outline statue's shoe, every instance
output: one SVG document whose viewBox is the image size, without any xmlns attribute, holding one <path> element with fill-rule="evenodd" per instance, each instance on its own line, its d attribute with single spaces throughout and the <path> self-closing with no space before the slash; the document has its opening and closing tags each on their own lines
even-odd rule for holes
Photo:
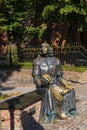
<svg viewBox="0 0 87 130">
<path fill-rule="evenodd" d="M 67 115 L 64 113 L 61 114 L 61 119 L 63 120 L 67 119 Z"/>
<path fill-rule="evenodd" d="M 78 115 L 76 110 L 73 110 L 69 112 L 72 116 L 77 116 Z"/>
</svg>

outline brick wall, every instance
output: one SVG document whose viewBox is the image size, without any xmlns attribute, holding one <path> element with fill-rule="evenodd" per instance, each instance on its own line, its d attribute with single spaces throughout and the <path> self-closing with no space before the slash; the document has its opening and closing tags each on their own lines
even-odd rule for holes
<svg viewBox="0 0 87 130">
<path fill-rule="evenodd" d="M 35 122 L 36 123 L 38 124 L 39 118 L 40 109 L 41 105 L 41 101 L 38 101 L 38 102 L 21 110 L 0 110 L 0 130 L 26 130 L 30 128 L 31 128 L 32 122 L 34 126 Z"/>
</svg>

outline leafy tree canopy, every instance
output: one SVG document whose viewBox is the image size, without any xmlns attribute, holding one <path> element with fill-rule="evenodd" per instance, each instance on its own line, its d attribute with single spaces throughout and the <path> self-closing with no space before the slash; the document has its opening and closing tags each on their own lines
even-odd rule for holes
<svg viewBox="0 0 87 130">
<path fill-rule="evenodd" d="M 69 23 L 73 29 L 75 29 L 79 31 L 87 31 L 87 4 L 86 0 L 48 0 L 50 1 L 44 0 L 0 0 L 0 31 L 5 30 L 7 30 L 11 37 L 12 36 L 17 36 L 21 38 L 22 39 L 24 39 L 27 34 L 32 38 L 36 33 L 40 36 L 41 38 L 46 28 L 45 22 L 46 23 L 48 23 L 53 21 L 59 23 Z M 34 17 L 35 23 L 33 24 L 31 23 L 30 25 L 29 20 L 33 17 Z M 39 24 L 37 24 L 40 19 L 41 17 L 42 22 Z"/>
<path fill-rule="evenodd" d="M 87 4 L 86 0 L 55 0 L 55 1 L 53 0 L 52 4 L 48 5 L 45 6 L 43 11 L 42 15 L 46 20 L 46 18 L 50 18 L 51 16 L 51 20 L 56 21 L 58 23 L 67 23 L 71 24 L 71 25 L 73 28 L 78 30 L 79 31 L 83 31 L 83 30 L 87 31 Z"/>
<path fill-rule="evenodd" d="M 33 2 L 32 4 L 31 0 L 1 0 L 0 7 L 0 31 L 5 30 L 7 30 L 10 35 L 17 35 L 22 36 L 23 32 L 24 33 L 26 25 L 26 22 L 25 22 L 27 18 L 29 19 L 33 14 L 34 16 L 34 12 L 33 8 L 30 7 L 33 6 Z"/>
</svg>

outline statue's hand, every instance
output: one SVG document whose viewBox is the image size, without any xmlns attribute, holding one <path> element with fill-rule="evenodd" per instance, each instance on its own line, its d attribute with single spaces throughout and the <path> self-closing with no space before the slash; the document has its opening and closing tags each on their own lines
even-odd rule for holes
<svg viewBox="0 0 87 130">
<path fill-rule="evenodd" d="M 75 89 L 74 88 L 71 84 L 67 84 L 66 87 L 66 89 L 71 90 Z"/>
<path fill-rule="evenodd" d="M 42 80 L 44 84 L 48 85 L 51 81 L 51 78 L 49 74 L 43 74 L 42 76 Z"/>
</svg>

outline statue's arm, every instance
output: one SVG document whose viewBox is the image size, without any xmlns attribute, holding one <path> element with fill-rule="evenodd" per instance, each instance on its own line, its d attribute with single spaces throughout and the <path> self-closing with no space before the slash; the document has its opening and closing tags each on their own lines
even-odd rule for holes
<svg viewBox="0 0 87 130">
<path fill-rule="evenodd" d="M 59 78 L 58 78 L 60 82 L 64 85 L 66 89 L 71 90 L 75 88 L 67 82 L 64 78 L 60 76 Z"/>
<path fill-rule="evenodd" d="M 41 82 L 41 77 L 39 65 L 35 63 L 33 63 L 32 76 L 33 76 L 34 84 L 35 82 L 36 86 L 41 87 L 42 83 Z"/>
<path fill-rule="evenodd" d="M 65 80 L 63 76 L 63 72 L 60 61 L 59 62 L 57 66 L 57 77 L 58 81 L 62 84 L 68 89 L 70 90 L 74 88 L 73 86 L 69 85 L 67 81 Z"/>
<path fill-rule="evenodd" d="M 32 75 L 34 80 L 34 84 L 35 83 L 37 87 L 43 87 L 41 86 L 46 87 L 47 87 L 50 79 L 49 79 L 48 75 L 42 75 L 41 73 L 40 66 L 36 63 L 34 63 L 33 66 Z M 46 76 L 47 76 L 47 77 L 46 78 Z"/>
</svg>

